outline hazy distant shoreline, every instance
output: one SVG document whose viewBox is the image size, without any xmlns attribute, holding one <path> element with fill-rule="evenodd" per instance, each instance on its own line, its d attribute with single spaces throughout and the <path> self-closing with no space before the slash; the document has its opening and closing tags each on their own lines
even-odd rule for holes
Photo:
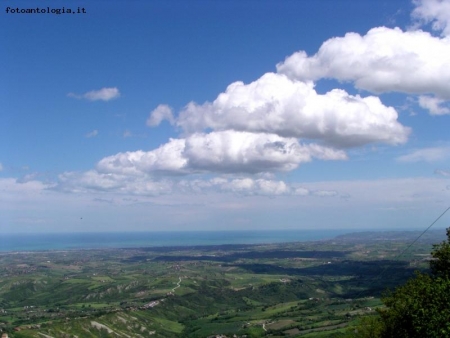
<svg viewBox="0 0 450 338">
<path fill-rule="evenodd" d="M 37 234 L 0 234 L 0 252 L 13 252 L 59 250 L 118 248 L 165 247 L 188 246 L 193 246 L 253 244 L 314 241 L 331 239 L 343 235 L 371 233 L 377 233 L 381 235 L 388 232 L 382 230 L 378 231 L 347 229 L 323 229 L 319 230 L 271 230 L 249 231 L 190 231 L 168 232 L 134 232 L 100 233 L 59 233 Z M 416 231 L 398 230 L 394 233 L 406 232 L 411 233 L 420 233 Z"/>
<path fill-rule="evenodd" d="M 257 244 L 323 240 L 347 233 L 353 230 L 337 230 L 272 230 L 250 231 L 201 231 L 145 232 L 77 233 L 19 234 L 0 234 L 1 252 L 22 251 L 33 251 L 79 249 L 124 248 L 145 247 L 190 246 L 236 244 Z"/>
</svg>

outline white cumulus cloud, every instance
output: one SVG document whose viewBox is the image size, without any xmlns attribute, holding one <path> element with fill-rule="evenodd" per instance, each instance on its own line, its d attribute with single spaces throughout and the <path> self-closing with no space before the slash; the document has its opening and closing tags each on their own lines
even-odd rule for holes
<svg viewBox="0 0 450 338">
<path fill-rule="evenodd" d="M 167 143 L 152 151 L 140 151 L 121 153 L 101 159 L 97 165 L 97 170 L 102 173 L 109 173 L 129 175 L 139 175 L 143 173 L 182 174 L 209 172 L 214 173 L 253 173 L 283 171 L 289 171 L 297 168 L 302 163 L 308 162 L 315 158 L 326 160 L 343 160 L 347 158 L 345 152 L 314 144 L 300 144 L 296 138 L 284 138 L 274 134 L 228 131 L 212 132 L 208 134 L 198 133 L 190 135 L 184 139 L 172 139 Z"/>
<path fill-rule="evenodd" d="M 170 141 L 162 146 L 154 150 L 145 152 L 141 150 L 132 152 L 119 153 L 102 159 L 98 163 L 96 167 L 99 172 L 109 174 L 109 173 L 127 175 L 140 175 L 143 173 L 156 172 L 179 173 L 177 174 L 186 173 L 185 168 L 187 165 L 187 159 L 183 157 L 182 153 L 185 147 L 185 139 L 170 139 Z"/>
<path fill-rule="evenodd" d="M 167 179 L 156 179 L 150 175 L 143 174 L 138 176 L 134 176 L 117 174 L 109 174 L 101 173 L 95 170 L 91 170 L 84 172 L 66 172 L 60 175 L 58 179 L 58 184 L 51 189 L 54 190 L 81 194 L 86 193 L 94 193 L 108 195 L 111 199 L 116 195 L 151 196 L 174 195 L 179 196 L 180 194 L 187 196 L 224 193 L 245 196 L 296 196 L 300 197 L 305 196 L 334 197 L 339 195 L 338 191 L 320 190 L 315 190 L 311 192 L 310 190 L 293 186 L 281 180 L 248 177 L 232 178 L 215 177 L 210 179 L 183 179 L 179 180 L 175 178 Z"/>
<path fill-rule="evenodd" d="M 77 193 L 97 192 L 126 194 L 133 195 L 148 195 L 152 196 L 170 193 L 172 190 L 172 182 L 165 180 L 154 180 L 146 175 L 136 176 L 131 176 L 116 174 L 106 173 L 100 173 L 94 170 L 80 173 L 76 172 L 66 172 L 58 176 L 58 184 L 55 189 L 68 192 Z"/>
<path fill-rule="evenodd" d="M 442 99 L 450 99 L 450 57 L 450 39 L 434 37 L 430 33 L 419 30 L 405 32 L 398 28 L 379 27 L 371 29 L 364 37 L 357 33 L 348 33 L 343 37 L 332 38 L 323 43 L 318 52 L 310 57 L 303 51 L 296 52 L 277 65 L 278 72 L 286 75 L 293 79 L 305 81 L 313 81 L 325 78 L 329 78 L 351 82 L 358 88 L 377 93 L 388 92 L 400 92 L 412 94 L 433 94 Z"/>
<path fill-rule="evenodd" d="M 255 195 L 268 196 L 292 195 L 294 190 L 291 186 L 282 181 L 266 179 L 260 178 L 256 179 L 249 177 L 231 179 L 227 179 L 222 177 L 215 177 L 215 178 L 207 180 L 202 179 L 184 180 L 179 181 L 175 186 L 178 190 L 184 193 L 188 193 L 192 192 L 197 193 L 211 193 L 224 192 L 247 196 Z"/>
<path fill-rule="evenodd" d="M 302 196 L 306 196 L 310 194 L 310 191 L 307 189 L 302 187 L 298 187 L 293 189 L 293 194 L 296 195 Z"/>
<path fill-rule="evenodd" d="M 215 130 L 231 130 L 272 133 L 285 137 L 294 137 L 320 140 L 330 145 L 340 147 L 357 146 L 375 142 L 379 142 L 391 144 L 400 144 L 406 142 L 410 130 L 399 123 L 397 119 L 398 115 L 394 108 L 383 105 L 377 97 L 371 96 L 363 98 L 358 95 L 352 96 L 343 90 L 335 89 L 323 95 L 318 94 L 314 89 L 314 84 L 290 79 L 282 74 L 267 73 L 257 80 L 249 84 L 238 82 L 233 83 L 211 103 L 207 102 L 201 105 L 191 102 L 186 107 L 179 115 L 176 124 L 188 133 L 200 131 L 209 128 Z"/>
<path fill-rule="evenodd" d="M 242 178 L 244 179 L 235 179 L 225 183 L 221 185 L 221 189 L 227 191 L 231 191 L 237 193 L 261 195 L 270 195 L 268 196 L 276 195 L 291 194 L 291 189 L 284 181 L 279 181 L 260 179 Z"/>
</svg>

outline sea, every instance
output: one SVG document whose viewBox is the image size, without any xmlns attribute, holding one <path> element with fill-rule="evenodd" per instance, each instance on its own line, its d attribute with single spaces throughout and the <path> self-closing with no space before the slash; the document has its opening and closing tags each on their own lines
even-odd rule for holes
<svg viewBox="0 0 450 338">
<path fill-rule="evenodd" d="M 270 230 L 248 231 L 204 231 L 128 232 L 92 233 L 30 233 L 0 234 L 0 252 L 13 252 L 59 250 L 116 248 L 159 247 L 216 245 L 233 244 L 255 244 L 314 241 L 325 240 L 347 233 L 355 232 L 355 230 L 333 229 L 320 230 Z"/>
</svg>

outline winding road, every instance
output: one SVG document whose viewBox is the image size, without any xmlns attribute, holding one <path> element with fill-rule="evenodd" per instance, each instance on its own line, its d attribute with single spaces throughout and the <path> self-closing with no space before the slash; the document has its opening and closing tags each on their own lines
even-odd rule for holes
<svg viewBox="0 0 450 338">
<path fill-rule="evenodd" d="M 173 294 L 175 292 L 175 288 L 176 289 L 180 287 L 181 280 L 182 281 L 181 277 L 179 277 L 179 283 L 178 281 L 177 286 L 172 289 Z"/>
</svg>

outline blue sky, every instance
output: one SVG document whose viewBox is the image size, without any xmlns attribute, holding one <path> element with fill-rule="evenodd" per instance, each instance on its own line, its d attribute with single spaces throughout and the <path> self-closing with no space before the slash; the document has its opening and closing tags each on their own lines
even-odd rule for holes
<svg viewBox="0 0 450 338">
<path fill-rule="evenodd" d="M 6 4 L 0 15 L 0 60 L 3 69 L 0 84 L 1 116 L 0 151 L 0 232 L 106 231 L 349 228 L 353 229 L 376 228 L 388 229 L 423 228 L 449 205 L 450 198 L 450 1 L 338 1 L 98 1 L 94 2 L 26 1 L 14 2 L 13 8 L 85 8 L 87 14 L 6 13 Z M 437 226 L 448 226 L 448 216 Z"/>
</svg>

